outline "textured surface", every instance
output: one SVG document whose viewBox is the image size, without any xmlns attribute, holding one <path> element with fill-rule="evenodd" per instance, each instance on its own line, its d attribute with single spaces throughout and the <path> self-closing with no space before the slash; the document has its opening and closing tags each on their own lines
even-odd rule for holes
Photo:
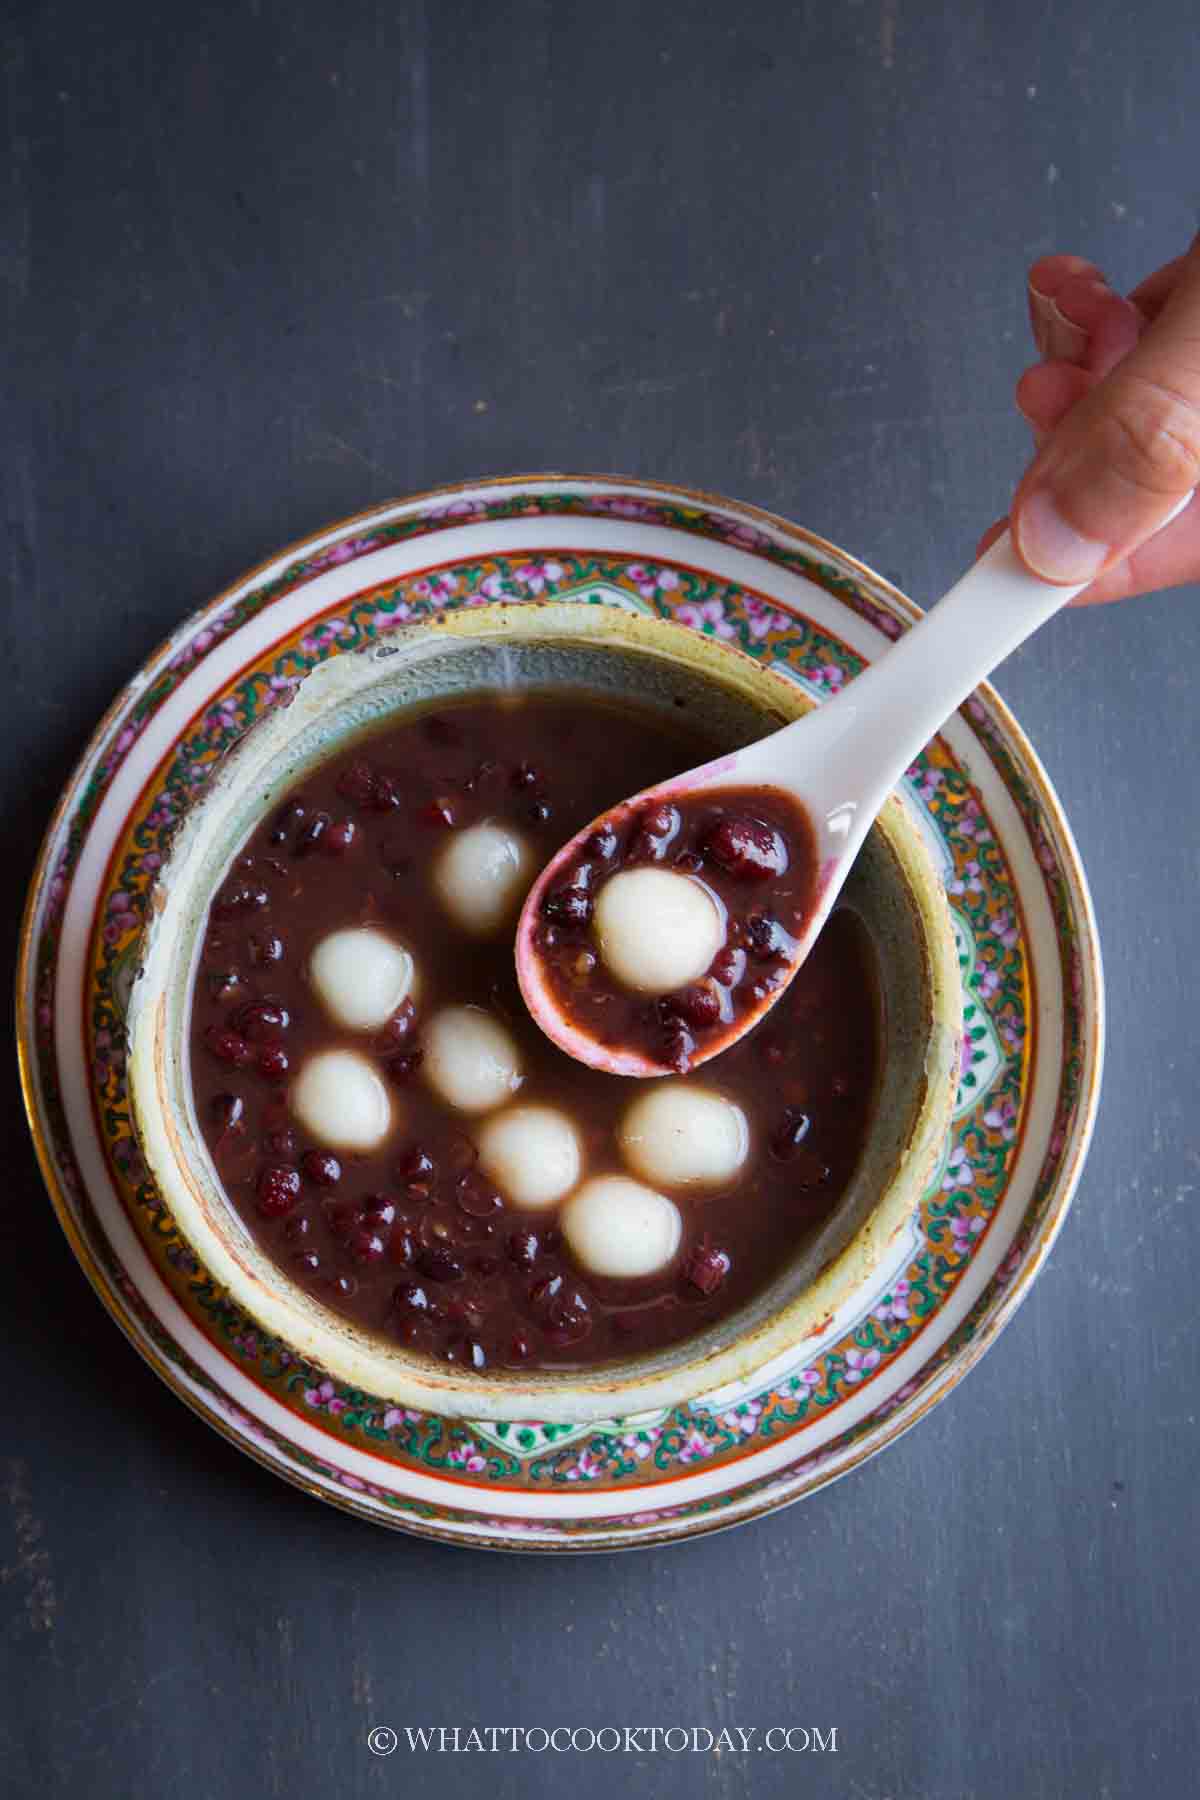
<svg viewBox="0 0 1200 1800">
<path fill-rule="evenodd" d="M 66 1 L 9 8 L 0 268 L 6 351 L 3 797 L 6 944 L 45 817 L 80 746 L 119 682 L 181 614 L 287 539 L 384 497 L 465 475 L 532 467 L 610 468 L 707 485 L 777 508 L 850 547 L 925 600 L 950 581 L 1005 495 L 1024 450 L 1010 386 L 1025 358 L 1023 266 L 1049 247 L 1086 250 L 1126 285 L 1181 248 L 1192 230 L 1197 134 L 1187 9 L 1064 0 L 1052 17 L 1034 0 L 933 10 L 899 0 L 737 7 L 428 4 L 91 9 Z M 42 1193 L 12 1087 L 4 1118 L 0 1286 L 10 1359 L 2 1440 L 0 1785 L 15 1794 L 308 1795 L 606 1793 L 824 1794 L 878 1800 L 1187 1791 L 1197 1749 L 1191 1647 L 1197 1603 L 1196 1203 L 1200 1190 L 1191 951 L 1200 615 L 1195 591 L 1058 619 L 1010 662 L 997 683 L 1032 733 L 1070 812 L 1093 883 L 1108 962 L 1111 1036 L 1105 1102 L 1081 1196 L 1047 1273 L 1002 1342 L 950 1401 L 890 1453 L 809 1502 L 742 1531 L 658 1555 L 538 1562 L 437 1550 L 345 1520 L 273 1482 L 193 1420 L 126 1348 L 76 1270 Z M 369 1754 L 365 1734 L 376 1725 L 837 1727 L 838 1754 Z"/>
</svg>

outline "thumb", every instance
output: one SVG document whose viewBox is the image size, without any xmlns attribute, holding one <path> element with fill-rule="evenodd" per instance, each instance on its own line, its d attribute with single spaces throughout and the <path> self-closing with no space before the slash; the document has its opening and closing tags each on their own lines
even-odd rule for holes
<svg viewBox="0 0 1200 1800">
<path fill-rule="evenodd" d="M 1066 584 L 1087 582 L 1128 556 L 1159 529 L 1200 482 L 1200 238 L 1181 263 L 1178 283 L 1168 303 L 1131 352 L 1072 409 L 1040 450 L 1017 491 L 1012 508 L 1012 532 L 1019 555 L 1033 573 L 1048 581 Z"/>
</svg>

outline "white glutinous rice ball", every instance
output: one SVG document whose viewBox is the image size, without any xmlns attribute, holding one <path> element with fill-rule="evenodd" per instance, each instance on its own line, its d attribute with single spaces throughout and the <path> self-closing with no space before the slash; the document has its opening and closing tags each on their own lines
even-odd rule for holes
<svg viewBox="0 0 1200 1800">
<path fill-rule="evenodd" d="M 628 987 L 651 994 L 665 994 L 703 976 L 725 941 L 725 922 L 715 900 L 705 888 L 688 875 L 652 867 L 639 867 L 618 872 L 599 889 L 594 910 L 595 931 L 602 960 L 614 976 Z"/>
<path fill-rule="evenodd" d="M 380 1028 L 411 993 L 414 982 L 414 963 L 409 951 L 383 932 L 367 926 L 337 930 L 322 939 L 308 960 L 309 980 L 331 1019 L 348 1030 L 368 1031 Z"/>
<path fill-rule="evenodd" d="M 740 1107 L 716 1091 L 669 1080 L 640 1095 L 622 1117 L 618 1134 L 625 1160 L 638 1176 L 666 1187 L 719 1186 L 731 1180 L 746 1160 L 750 1138 L 746 1116 Z"/>
<path fill-rule="evenodd" d="M 551 1107 L 528 1105 L 510 1108 L 490 1119 L 480 1132 L 478 1142 L 480 1165 L 515 1208 L 540 1209 L 551 1207 L 578 1184 L 582 1163 L 579 1134 L 567 1115 Z"/>
<path fill-rule="evenodd" d="M 485 1010 L 474 1006 L 446 1007 L 435 1015 L 425 1033 L 422 1073 L 447 1105 L 466 1113 L 488 1112 L 504 1103 L 520 1088 L 523 1078 L 515 1045 L 505 1028 Z"/>
<path fill-rule="evenodd" d="M 371 1151 L 388 1137 L 393 1124 L 393 1105 L 381 1076 L 366 1058 L 353 1050 L 331 1049 L 309 1056 L 288 1094 L 291 1108 L 304 1129 L 322 1145 L 353 1151 Z"/>
<path fill-rule="evenodd" d="M 681 1215 L 672 1201 L 661 1193 L 621 1175 L 607 1175 L 588 1180 L 564 1206 L 559 1219 L 566 1243 L 577 1260 L 594 1275 L 628 1279 L 650 1275 L 666 1266 L 677 1252 L 682 1232 Z"/>
<path fill-rule="evenodd" d="M 456 924 L 471 935 L 486 936 L 502 928 L 515 914 L 529 884 L 532 863 L 526 846 L 517 834 L 495 821 L 486 821 L 451 835 L 438 857 L 432 871 L 433 885 L 441 902 Z"/>
</svg>

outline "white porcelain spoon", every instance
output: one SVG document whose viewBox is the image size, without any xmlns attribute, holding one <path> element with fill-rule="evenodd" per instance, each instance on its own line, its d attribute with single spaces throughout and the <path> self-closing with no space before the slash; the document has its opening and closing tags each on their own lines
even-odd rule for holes
<svg viewBox="0 0 1200 1800">
<path fill-rule="evenodd" d="M 1000 662 L 1083 588 L 1043 583 L 1023 568 L 1006 532 L 930 612 L 833 699 L 795 722 L 750 745 L 651 788 L 603 814 L 602 819 L 622 818 L 645 803 L 744 785 L 779 789 L 800 802 L 814 829 L 818 870 L 816 892 L 783 982 L 707 1048 L 701 1039 L 689 1064 L 692 1068 L 725 1050 L 756 1025 L 783 994 L 823 926 L 876 814 L 914 759 L 958 706 Z M 548 982 L 534 934 L 543 898 L 602 820 L 596 820 L 555 855 L 529 893 L 518 924 L 516 954 L 518 978 L 529 1011 L 549 1037 L 572 1056 L 600 1070 L 630 1076 L 662 1076 L 665 1067 L 636 1051 L 600 1043 L 562 1011 Z"/>
</svg>

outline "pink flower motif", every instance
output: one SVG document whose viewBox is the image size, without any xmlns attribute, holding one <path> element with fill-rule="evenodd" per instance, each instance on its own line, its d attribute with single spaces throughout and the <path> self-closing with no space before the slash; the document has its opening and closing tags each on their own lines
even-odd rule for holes
<svg viewBox="0 0 1200 1800">
<path fill-rule="evenodd" d="M 384 1411 L 381 1420 L 382 1427 L 389 1431 L 410 1423 L 418 1423 L 421 1418 L 421 1414 L 411 1409 L 392 1407 Z"/>
<path fill-rule="evenodd" d="M 623 1434 L 618 1441 L 638 1461 L 644 1460 L 651 1455 L 662 1435 L 661 1428 L 648 1428 L 640 1432 Z"/>
<path fill-rule="evenodd" d="M 903 628 L 900 621 L 889 612 L 871 602 L 860 600 L 859 611 L 888 638 L 895 640 L 901 636 Z"/>
<path fill-rule="evenodd" d="M 968 798 L 957 821 L 957 828 L 962 835 L 981 844 L 992 841 L 992 835 L 975 798 Z"/>
<path fill-rule="evenodd" d="M 984 892 L 984 885 L 980 877 L 980 866 L 977 860 L 971 859 L 964 866 L 962 872 L 947 884 L 947 891 L 952 894 L 974 893 L 978 894 Z"/>
<path fill-rule="evenodd" d="M 822 1385 L 823 1377 L 816 1369 L 808 1368 L 789 1378 L 785 1390 L 802 1399 L 810 1397 L 813 1391 Z"/>
<path fill-rule="evenodd" d="M 910 1292 L 910 1283 L 905 1279 L 900 1279 L 893 1284 L 892 1291 L 884 1296 L 881 1302 L 874 1310 L 874 1316 L 882 1322 L 887 1323 L 910 1319 L 908 1296 Z"/>
<path fill-rule="evenodd" d="M 306 1403 L 315 1410 L 324 1410 L 334 1417 L 345 1410 L 345 1402 L 336 1396 L 334 1386 L 331 1380 L 326 1379 L 317 1387 L 304 1390 L 303 1397 Z"/>
<path fill-rule="evenodd" d="M 1007 948 L 1012 949 L 1019 942 L 1019 930 L 1015 922 L 1011 910 L 1006 909 L 993 916 L 989 923 L 991 933 Z"/>
<path fill-rule="evenodd" d="M 1001 977 L 999 971 L 989 966 L 985 966 L 976 970 L 974 977 L 974 984 L 981 998 L 986 1001 L 994 996 L 1001 986 Z"/>
<path fill-rule="evenodd" d="M 242 722 L 238 699 L 234 696 L 226 696 L 210 709 L 205 719 L 206 730 L 218 732 L 228 730 L 237 730 Z"/>
<path fill-rule="evenodd" d="M 1006 1098 L 990 1107 L 983 1113 L 983 1123 L 990 1130 L 999 1133 L 1005 1141 L 1011 1142 L 1016 1136 L 1017 1114 L 1015 1105 L 1011 1098 Z"/>
<path fill-rule="evenodd" d="M 1001 1037 L 1011 1052 L 1015 1054 L 1019 1053 L 1023 1046 L 1025 1033 L 1023 1024 L 1018 1020 L 1004 1016 L 999 1022 L 998 1029 Z"/>
<path fill-rule="evenodd" d="M 679 1452 L 679 1460 L 684 1463 L 705 1459 L 714 1453 L 715 1444 L 696 1427 L 692 1427 L 685 1436 Z"/>
<path fill-rule="evenodd" d="M 667 591 L 677 589 L 679 585 L 679 577 L 674 571 L 653 565 L 633 563 L 627 566 L 625 572 L 645 600 L 652 600 L 659 590 Z"/>
<path fill-rule="evenodd" d="M 705 634 L 722 639 L 729 639 L 735 636 L 735 629 L 726 618 L 722 602 L 715 598 L 700 603 L 690 602 L 677 608 L 676 618 L 681 623 Z"/>
<path fill-rule="evenodd" d="M 846 1369 L 845 1378 L 849 1383 L 860 1383 L 881 1361 L 881 1352 L 875 1347 L 864 1350 L 854 1345 L 845 1352 Z"/>
<path fill-rule="evenodd" d="M 564 573 L 563 565 L 553 560 L 534 560 L 515 569 L 513 577 L 535 595 L 542 593 L 548 585 L 559 581 Z"/>
<path fill-rule="evenodd" d="M 907 1382 L 894 1394 L 885 1400 L 877 1407 L 875 1416 L 881 1418 L 893 1411 L 902 1404 L 916 1392 L 919 1385 L 919 1377 L 913 1377 Z"/>
<path fill-rule="evenodd" d="M 301 677 L 274 675 L 269 678 L 266 688 L 261 697 L 262 706 L 267 707 L 281 702 L 291 697 L 300 683 Z"/>
<path fill-rule="evenodd" d="M 413 608 L 406 603 L 400 601 L 388 612 L 378 612 L 374 621 L 376 634 L 381 634 L 406 623 L 413 617 Z"/>
<path fill-rule="evenodd" d="M 715 530 L 729 543 L 749 549 L 759 550 L 771 548 L 772 539 L 764 532 L 743 522 L 728 519 L 715 515 L 709 515 L 709 521 Z"/>
<path fill-rule="evenodd" d="M 906 773 L 906 778 L 912 786 L 917 797 L 929 806 L 942 783 L 943 773 L 940 769 L 933 767 L 922 769 L 914 764 Z"/>
<path fill-rule="evenodd" d="M 998 1269 L 995 1278 L 998 1285 L 1003 1286 L 1009 1283 L 1020 1267 L 1023 1253 L 1022 1248 L 1018 1245 L 1011 1250 Z"/>
<path fill-rule="evenodd" d="M 1039 864 L 1045 872 L 1053 874 L 1058 871 L 1058 860 L 1055 852 L 1041 828 L 1034 830 L 1033 839 L 1035 851 Z"/>
<path fill-rule="evenodd" d="M 968 1187 L 974 1185 L 974 1171 L 965 1148 L 962 1144 L 957 1144 L 952 1149 L 949 1156 L 947 1168 L 942 1181 L 943 1191 L 949 1191 L 962 1187 Z"/>
<path fill-rule="evenodd" d="M 311 656 L 319 654 L 348 630 L 347 622 L 341 618 L 332 618 L 318 623 L 301 639 L 300 648 L 306 654 Z"/>
<path fill-rule="evenodd" d="M 478 604 L 484 601 L 492 601 L 504 599 L 507 593 L 504 577 L 496 571 L 483 578 L 475 594 L 470 597 L 471 603 Z"/>
<path fill-rule="evenodd" d="M 411 591 L 423 599 L 439 603 L 449 598 L 456 592 L 459 585 L 458 578 L 448 571 L 439 571 L 417 580 L 412 583 Z"/>
<path fill-rule="evenodd" d="M 468 1439 L 459 1444 L 448 1454 L 447 1461 L 450 1465 L 460 1467 L 473 1474 L 483 1473 L 486 1469 L 486 1458 L 478 1445 Z"/>
<path fill-rule="evenodd" d="M 818 664 L 808 664 L 803 666 L 801 672 L 811 683 L 822 689 L 825 694 L 832 695 L 840 691 L 845 681 L 845 672 L 836 664 L 827 662 Z"/>
<path fill-rule="evenodd" d="M 346 539 L 328 546 L 309 559 L 309 568 L 314 571 L 346 563 L 375 548 L 377 540 L 369 536 Z"/>
<path fill-rule="evenodd" d="M 772 632 L 786 632 L 795 628 L 796 620 L 786 613 L 773 609 L 758 596 L 746 594 L 741 597 L 747 616 L 749 633 L 753 641 L 762 641 Z"/>
<path fill-rule="evenodd" d="M 719 1421 L 729 1430 L 745 1435 L 753 1435 L 757 1428 L 757 1421 L 763 1410 L 762 1401 L 749 1399 L 718 1415 Z"/>
<path fill-rule="evenodd" d="M 460 520 L 481 517 L 486 511 L 485 503 L 481 500 L 461 498 L 429 510 L 426 516 L 429 520 L 448 519 Z"/>
<path fill-rule="evenodd" d="M 954 1252 L 961 1255 L 969 1254 L 973 1241 L 986 1229 L 986 1221 L 980 1216 L 970 1216 L 960 1212 L 953 1217 L 950 1221 Z"/>
<path fill-rule="evenodd" d="M 103 932 L 105 942 L 111 945 L 116 943 L 130 931 L 140 928 L 141 918 L 137 903 L 125 890 L 116 890 L 109 896 L 106 907 L 106 920 Z"/>
<path fill-rule="evenodd" d="M 580 1454 L 574 1466 L 566 1472 L 566 1481 L 591 1480 L 602 1474 L 605 1466 L 603 1459 L 597 1456 L 590 1449 L 584 1449 Z"/>
<path fill-rule="evenodd" d="M 595 499 L 591 504 L 595 511 L 609 513 L 623 518 L 643 520 L 653 519 L 659 516 L 659 508 L 653 503 L 627 496 L 603 496 Z"/>
</svg>

